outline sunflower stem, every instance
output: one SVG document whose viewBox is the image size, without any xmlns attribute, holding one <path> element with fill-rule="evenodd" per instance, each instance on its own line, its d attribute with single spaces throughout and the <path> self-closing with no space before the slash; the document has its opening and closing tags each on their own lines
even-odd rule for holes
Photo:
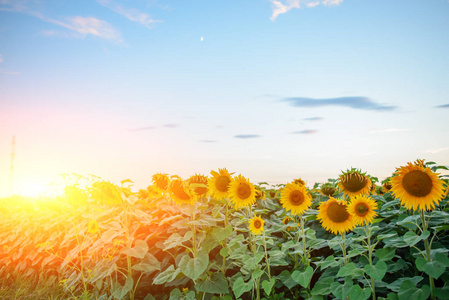
<svg viewBox="0 0 449 300">
<path fill-rule="evenodd" d="M 373 264 L 372 259 L 373 249 L 371 246 L 371 228 L 369 223 L 367 221 L 365 231 L 367 238 L 368 254 L 369 252 L 368 257 L 370 266 L 374 265 Z M 370 275 L 371 283 L 371 287 L 373 300 L 376 300 L 375 285 L 375 281 Z"/>
<path fill-rule="evenodd" d="M 267 266 L 268 273 L 268 277 L 271 282 L 271 280 L 270 265 L 268 257 L 266 241 L 265 234 L 264 230 L 263 232 L 263 239 L 265 254 L 265 258 Z"/>
<path fill-rule="evenodd" d="M 431 262 L 431 248 L 427 237 L 424 241 L 426 253 L 426 260 L 429 262 Z M 436 299 L 434 293 L 434 287 L 435 289 L 434 283 L 434 279 L 433 277 L 429 275 L 429 280 L 431 296 L 431 299 L 434 300 Z M 428 226 L 428 222 L 426 222 L 425 211 L 421 209 L 420 214 L 422 221 L 423 230 L 426 231 Z"/>
<path fill-rule="evenodd" d="M 305 268 L 306 268 L 311 265 L 310 264 L 308 255 L 306 245 L 306 237 L 304 229 L 304 217 L 302 214 L 300 217 L 300 223 L 302 235 L 303 243 L 303 263 L 305 264 Z"/>
<path fill-rule="evenodd" d="M 344 230 L 341 236 L 341 239 L 342 241 L 340 245 L 342 249 L 343 257 L 344 261 L 344 265 L 347 265 L 348 261 L 347 262 L 346 251 L 346 235 Z"/>
</svg>

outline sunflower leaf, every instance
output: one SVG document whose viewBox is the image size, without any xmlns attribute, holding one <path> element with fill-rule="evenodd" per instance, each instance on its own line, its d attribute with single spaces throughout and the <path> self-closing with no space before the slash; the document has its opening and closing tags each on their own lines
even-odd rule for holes
<svg viewBox="0 0 449 300">
<path fill-rule="evenodd" d="M 310 266 L 308 266 L 305 271 L 301 272 L 302 271 L 295 270 L 291 275 L 292 279 L 298 283 L 302 286 L 306 288 L 307 288 L 313 275 L 313 268 Z"/>
<path fill-rule="evenodd" d="M 365 272 L 373 279 L 381 281 L 385 275 L 387 270 L 387 264 L 383 261 L 379 260 L 375 265 L 366 265 L 364 268 Z"/>
<path fill-rule="evenodd" d="M 245 282 L 242 277 L 239 277 L 234 283 L 232 289 L 236 298 L 238 298 L 243 294 L 251 289 L 253 285 L 252 281 L 248 282 Z"/>
<path fill-rule="evenodd" d="M 179 267 L 184 274 L 188 277 L 194 280 L 198 279 L 203 273 L 206 269 L 209 263 L 209 257 L 207 252 L 203 251 L 199 251 L 196 257 L 192 258 L 188 255 L 183 256 L 179 263 Z"/>
<path fill-rule="evenodd" d="M 392 259 L 395 255 L 395 250 L 396 249 L 387 247 L 385 248 L 384 248 L 376 250 L 375 255 L 379 260 L 387 261 Z"/>
<path fill-rule="evenodd" d="M 365 300 L 369 298 L 371 294 L 371 293 L 370 289 L 366 288 L 363 289 L 358 285 L 357 284 L 352 286 L 349 292 L 349 298 L 352 299 Z"/>
<path fill-rule="evenodd" d="M 398 295 L 399 300 L 407 300 L 411 299 L 422 300 L 427 300 L 430 295 L 430 290 L 429 286 L 425 285 L 419 288 L 416 287 L 413 282 L 409 280 L 405 280 L 401 285 Z"/>
</svg>

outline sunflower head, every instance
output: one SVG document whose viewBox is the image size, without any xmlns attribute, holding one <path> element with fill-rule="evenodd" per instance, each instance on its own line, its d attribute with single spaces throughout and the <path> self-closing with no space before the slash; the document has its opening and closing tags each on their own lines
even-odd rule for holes
<svg viewBox="0 0 449 300">
<path fill-rule="evenodd" d="M 337 190 L 333 184 L 328 182 L 328 183 L 323 184 L 321 187 L 320 192 L 324 195 L 329 197 L 333 195 Z"/>
<path fill-rule="evenodd" d="M 194 190 L 196 194 L 200 197 L 204 197 L 208 192 L 208 179 L 207 177 L 203 175 L 198 175 L 196 174 L 192 176 L 187 180 L 190 185 L 194 187 Z"/>
<path fill-rule="evenodd" d="M 222 168 L 224 169 L 219 169 L 219 172 L 213 171 L 210 172 L 212 176 L 213 177 L 210 177 L 208 181 L 209 191 L 212 195 L 214 198 L 219 199 L 227 198 L 228 197 L 228 193 L 229 187 L 231 180 L 231 175 L 226 168 Z"/>
<path fill-rule="evenodd" d="M 377 215 L 376 208 L 377 210 L 377 205 L 376 201 L 364 195 L 360 195 L 351 199 L 351 201 L 347 207 L 347 210 L 352 217 L 356 225 L 370 224 Z"/>
<path fill-rule="evenodd" d="M 418 210 L 429 210 L 434 208 L 444 196 L 444 181 L 439 178 L 437 173 L 434 172 L 424 165 L 423 160 L 418 160 L 414 163 L 407 163 L 407 165 L 396 169 L 396 171 L 390 181 L 392 186 L 391 190 L 394 194 L 407 209 Z"/>
<path fill-rule="evenodd" d="M 161 173 L 157 173 L 152 176 L 152 180 L 154 189 L 161 193 L 164 193 L 168 191 L 170 180 L 169 176 L 166 174 Z"/>
<path fill-rule="evenodd" d="M 282 191 L 280 200 L 282 205 L 287 211 L 291 211 L 291 215 L 301 215 L 304 211 L 308 210 L 312 203 L 312 198 L 305 187 L 301 185 L 293 183 L 287 183 Z"/>
<path fill-rule="evenodd" d="M 266 198 L 265 192 L 260 188 L 261 187 L 256 186 L 255 185 L 256 193 L 256 200 L 260 200 L 258 199 L 265 200 Z"/>
<path fill-rule="evenodd" d="M 98 181 L 93 183 L 90 189 L 91 197 L 103 204 L 116 205 L 120 205 L 123 201 L 121 195 L 121 191 L 119 187 L 112 183 L 104 181 Z"/>
<path fill-rule="evenodd" d="M 370 179 L 366 174 L 357 169 L 352 168 L 344 172 L 340 175 L 338 181 L 338 185 L 341 191 L 347 196 L 352 197 L 358 195 L 364 195 L 369 194 L 371 189 L 372 183 Z"/>
<path fill-rule="evenodd" d="M 195 193 L 194 188 L 187 183 L 188 182 L 181 180 L 183 179 L 178 178 L 171 181 L 169 188 L 169 191 L 170 195 L 175 202 L 179 205 L 188 204 L 192 204 L 197 200 L 197 196 Z"/>
<path fill-rule="evenodd" d="M 257 235 L 261 234 L 264 230 L 263 225 L 264 227 L 264 220 L 259 216 L 255 215 L 254 217 L 249 220 L 249 228 L 252 234 Z"/>
<path fill-rule="evenodd" d="M 250 183 L 248 179 L 241 175 L 238 175 L 233 178 L 230 184 L 229 188 L 229 192 L 231 197 L 231 201 L 234 205 L 235 209 L 238 209 L 243 207 L 250 206 L 254 204 L 256 200 L 256 190 L 254 185 Z"/>
<path fill-rule="evenodd" d="M 291 218 L 288 216 L 286 216 L 282 221 L 282 223 L 286 225 L 287 224 L 290 222 Z"/>
<path fill-rule="evenodd" d="M 305 181 L 300 178 L 296 178 L 298 179 L 294 179 L 293 182 L 293 183 L 298 184 L 304 186 L 305 186 Z"/>
<path fill-rule="evenodd" d="M 347 205 L 345 201 L 336 199 L 331 197 L 330 199 L 320 204 L 319 210 L 317 218 L 325 229 L 335 234 L 339 234 L 353 229 L 355 226 L 352 216 L 348 213 L 347 209 Z"/>
</svg>

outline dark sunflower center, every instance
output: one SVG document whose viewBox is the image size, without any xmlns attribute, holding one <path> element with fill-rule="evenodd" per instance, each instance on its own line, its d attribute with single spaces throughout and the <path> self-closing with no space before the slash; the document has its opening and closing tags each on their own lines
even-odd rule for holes
<svg viewBox="0 0 449 300">
<path fill-rule="evenodd" d="M 219 176 L 216 180 L 215 185 L 218 191 L 223 192 L 227 192 L 229 186 L 230 180 L 227 176 Z"/>
<path fill-rule="evenodd" d="M 239 198 L 241 199 L 245 199 L 249 197 L 251 193 L 251 189 L 249 185 L 248 187 L 248 184 L 242 183 L 240 183 L 237 189 L 237 193 Z"/>
<path fill-rule="evenodd" d="M 365 205 L 367 204 L 362 203 L 358 203 L 356 206 L 356 214 L 361 217 L 364 217 L 369 211 L 369 207 Z"/>
<path fill-rule="evenodd" d="M 187 200 L 186 201 L 190 200 L 190 198 L 188 194 L 185 191 L 181 184 L 182 183 L 177 182 L 173 184 L 173 186 L 172 191 L 175 196 L 183 200 Z"/>
<path fill-rule="evenodd" d="M 253 224 L 254 228 L 258 229 L 262 227 L 262 222 L 261 224 L 260 220 L 255 220 Z"/>
<path fill-rule="evenodd" d="M 350 173 L 343 177 L 342 181 L 341 182 L 346 191 L 353 192 L 357 192 L 361 190 L 365 187 L 367 183 L 367 179 L 362 175 L 355 173 Z"/>
<path fill-rule="evenodd" d="M 321 189 L 321 190 L 324 195 L 330 196 L 334 194 L 335 192 L 335 188 L 331 187 L 325 187 Z"/>
<path fill-rule="evenodd" d="M 425 197 L 431 192 L 432 188 L 432 181 L 428 174 L 419 170 L 415 170 L 408 173 L 403 177 L 402 184 L 404 188 L 407 192 L 413 196 L 418 197 Z"/>
<path fill-rule="evenodd" d="M 304 201 L 304 197 L 303 193 L 297 190 L 291 191 L 289 199 L 291 204 L 297 206 L 301 205 Z"/>
<path fill-rule="evenodd" d="M 332 221 L 336 223 L 341 223 L 347 220 L 349 216 L 349 214 L 346 210 L 346 205 L 340 204 L 336 202 L 332 202 L 328 207 L 327 212 L 328 218 Z"/>
</svg>

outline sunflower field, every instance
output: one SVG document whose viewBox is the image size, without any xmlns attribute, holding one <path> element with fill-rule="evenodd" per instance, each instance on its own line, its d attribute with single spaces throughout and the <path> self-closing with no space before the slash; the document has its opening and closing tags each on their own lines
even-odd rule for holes
<svg viewBox="0 0 449 300">
<path fill-rule="evenodd" d="M 274 187 L 262 182 L 255 184 L 241 174 L 230 173 L 226 168 L 211 171 L 210 176 L 194 175 L 187 179 L 160 173 L 153 175 L 147 189 L 133 192 L 131 180 L 125 180 L 118 185 L 93 177 L 71 176 L 63 195 L 52 199 L 46 198 L 32 199 L 16 196 L 0 200 L 0 299 L 212 299 L 357 299 L 449 299 L 449 186 L 448 167 L 418 160 L 396 169 L 392 176 L 382 181 L 357 169 L 351 168 L 332 179 L 308 188 L 301 178 Z"/>
</svg>

